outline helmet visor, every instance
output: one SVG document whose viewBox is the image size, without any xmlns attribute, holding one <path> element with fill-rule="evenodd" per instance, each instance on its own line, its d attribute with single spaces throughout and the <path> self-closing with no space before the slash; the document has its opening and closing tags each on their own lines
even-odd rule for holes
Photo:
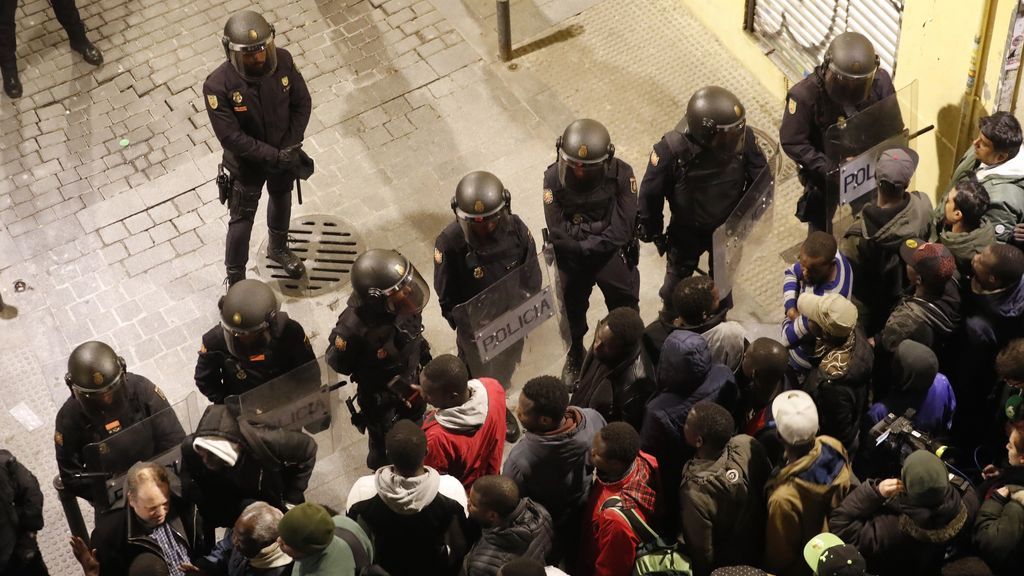
<svg viewBox="0 0 1024 576">
<path fill-rule="evenodd" d="M 868 96 L 875 74 L 875 69 L 864 75 L 855 76 L 844 73 L 831 65 L 825 75 L 825 85 L 827 93 L 836 102 L 843 105 L 855 105 L 865 100 Z"/>
<path fill-rule="evenodd" d="M 742 153 L 745 145 L 746 134 L 745 125 L 745 118 L 726 126 L 718 127 L 712 135 L 709 146 L 716 155 L 725 157 Z"/>
<path fill-rule="evenodd" d="M 507 211 L 503 207 L 496 212 L 485 216 L 476 216 L 467 214 L 457 209 L 458 220 L 466 241 L 471 247 L 478 249 L 495 244 L 500 238 L 500 234 L 505 230 L 505 223 L 508 217 Z"/>
<path fill-rule="evenodd" d="M 399 283 L 384 292 L 387 309 L 396 315 L 405 316 L 417 314 L 422 312 L 429 300 L 430 292 L 428 284 L 410 262 L 408 271 Z"/>
<path fill-rule="evenodd" d="M 273 37 L 265 42 L 242 46 L 231 44 L 229 48 L 229 59 L 236 70 L 246 79 L 255 80 L 267 77 L 276 71 L 277 63 L 276 50 Z"/>
<path fill-rule="evenodd" d="M 76 383 L 71 384 L 73 392 L 87 414 L 95 418 L 104 419 L 123 414 L 127 405 L 124 383 L 124 375 L 122 371 L 115 379 L 108 384 L 100 388 L 85 388 Z"/>
<path fill-rule="evenodd" d="M 559 180 L 564 188 L 577 192 L 586 192 L 595 188 L 602 180 L 605 174 L 605 158 L 589 161 L 580 160 L 569 157 L 561 148 L 558 152 L 558 172 Z"/>
<path fill-rule="evenodd" d="M 222 328 L 228 350 L 235 357 L 241 359 L 251 359 L 264 355 L 271 340 L 269 325 L 265 322 L 252 330 L 241 330 L 227 326 L 222 321 Z"/>
</svg>

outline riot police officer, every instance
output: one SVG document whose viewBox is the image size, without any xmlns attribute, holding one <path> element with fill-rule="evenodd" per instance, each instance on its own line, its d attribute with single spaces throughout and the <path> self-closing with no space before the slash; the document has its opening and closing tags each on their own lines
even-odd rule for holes
<svg viewBox="0 0 1024 576">
<path fill-rule="evenodd" d="M 223 148 L 223 168 L 228 172 L 222 184 L 221 201 L 228 203 L 230 213 L 225 258 L 228 285 L 244 279 L 250 236 L 264 182 L 270 197 L 267 216 L 269 234 L 267 257 L 280 264 L 289 277 L 300 278 L 306 273 L 303 262 L 286 246 L 291 207 L 291 189 L 303 158 L 301 145 L 311 112 L 311 99 L 305 82 L 288 51 L 275 46 L 275 30 L 260 14 L 246 10 L 232 15 L 226 23 L 222 41 L 228 59 L 208 76 L 202 88 L 212 128 Z"/>
<path fill-rule="evenodd" d="M 64 489 L 97 505 L 94 491 L 97 484 L 93 480 L 78 476 L 83 473 L 102 471 L 87 469 L 86 445 L 100 442 L 170 407 L 164 393 L 147 378 L 127 372 L 125 361 L 107 344 L 96 341 L 88 341 L 75 348 L 68 359 L 68 367 L 64 380 L 72 394 L 61 407 L 56 416 L 54 437 L 57 464 Z M 179 444 L 186 436 L 176 418 L 158 419 L 157 428 L 134 444 L 137 458 L 149 459 Z M 126 462 L 125 469 L 135 461 Z"/>
<path fill-rule="evenodd" d="M 330 336 L 326 356 L 327 363 L 339 373 L 350 376 L 357 385 L 356 397 L 360 411 L 350 402 L 354 425 L 368 434 L 367 466 L 375 470 L 389 462 L 385 452 L 384 438 L 394 423 L 401 419 L 420 420 L 426 405 L 411 386 L 417 382 L 420 368 L 430 360 L 429 344 L 423 337 L 422 311 L 429 299 L 430 291 L 422 276 L 405 256 L 393 250 L 371 249 L 359 256 L 352 266 L 350 275 L 353 291 Z"/>
<path fill-rule="evenodd" d="M 556 141 L 557 160 L 546 169 L 544 176 L 544 213 L 550 241 L 554 248 L 561 279 L 562 297 L 570 329 L 571 345 L 563 371 L 563 379 L 567 382 L 575 381 L 584 353 L 583 339 L 588 329 L 586 317 L 590 297 L 595 283 L 602 290 L 608 310 L 624 306 L 638 309 L 639 294 L 638 245 L 635 235 L 637 208 L 637 185 L 632 168 L 626 162 L 614 157 L 615 149 L 607 129 L 597 120 L 581 119 L 571 123 Z"/>
<path fill-rule="evenodd" d="M 694 93 L 687 104 L 685 116 L 675 129 L 666 133 L 654 147 L 639 192 L 640 240 L 655 243 L 667 256 L 665 279 L 659 293 L 663 303 L 661 317 L 668 322 L 678 317 L 671 305 L 672 293 L 679 280 L 693 275 L 702 254 L 711 251 L 713 232 L 722 225 L 742 198 L 745 191 L 766 166 L 766 159 L 757 144 L 753 132 L 746 124 L 745 108 L 736 96 L 726 89 L 716 86 L 707 86 Z M 667 199 L 671 215 L 667 235 L 663 235 L 663 206 Z"/>
<path fill-rule="evenodd" d="M 792 87 L 787 94 L 787 102 L 780 129 L 780 144 L 787 155 L 797 163 L 799 177 L 804 186 L 804 192 L 797 204 L 796 216 L 808 225 L 809 232 L 827 229 L 838 204 L 838 193 L 828 193 L 828 188 L 837 177 L 837 162 L 826 155 L 826 131 L 842 119 L 847 119 L 868 107 L 895 93 L 890 74 L 879 67 L 879 61 L 871 42 L 860 33 L 846 32 L 835 37 L 829 45 L 822 63 L 809 75 Z"/>
<path fill-rule="evenodd" d="M 231 286 L 219 302 L 221 322 L 203 335 L 195 371 L 195 382 L 199 391 L 215 404 L 223 403 L 225 397 L 243 393 L 315 360 L 311 345 L 301 325 L 283 312 L 273 291 L 267 284 L 255 279 L 245 279 Z"/>
<path fill-rule="evenodd" d="M 508 388 L 513 371 L 521 356 L 523 345 L 522 339 L 490 362 L 483 362 L 473 340 L 472 327 L 456 321 L 452 311 L 455 307 L 465 303 L 523 265 L 529 266 L 520 272 L 520 285 L 508 287 L 511 295 L 531 294 L 539 290 L 542 281 L 534 240 L 528 228 L 519 216 L 511 213 L 511 198 L 509 192 L 495 174 L 477 170 L 464 176 L 458 184 L 451 205 L 456 218 L 436 238 L 434 256 L 434 286 L 442 314 L 457 331 L 457 345 L 460 357 L 466 362 L 473 377 L 490 376 Z"/>
</svg>

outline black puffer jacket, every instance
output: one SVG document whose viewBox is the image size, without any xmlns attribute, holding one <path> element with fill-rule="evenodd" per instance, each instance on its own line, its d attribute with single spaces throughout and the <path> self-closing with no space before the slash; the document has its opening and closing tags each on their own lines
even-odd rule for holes
<svg viewBox="0 0 1024 576">
<path fill-rule="evenodd" d="M 624 361 L 614 366 L 610 366 L 599 360 L 593 352 L 593 346 L 588 352 L 581 367 L 580 376 L 575 384 L 570 400 L 570 405 L 585 408 L 592 408 L 599 412 L 608 422 L 625 421 L 638 430 L 641 428 L 647 402 L 655 391 L 655 374 L 653 365 L 642 344 L 638 343 Z"/>
<path fill-rule="evenodd" d="M 812 396 L 818 409 L 820 426 L 819 434 L 831 436 L 841 441 L 848 452 L 853 453 L 856 446 L 860 428 L 860 418 L 865 412 L 869 387 L 871 383 L 874 364 L 874 352 L 861 328 L 857 327 L 844 345 L 827 350 L 816 369 L 809 373 L 802 388 Z"/>
<path fill-rule="evenodd" d="M 35 539 L 28 535 L 43 529 L 43 496 L 36 477 L 7 450 L 0 449 L 0 574 L 5 574 L 9 565 L 27 564 L 30 557 L 40 554 Z"/>
<path fill-rule="evenodd" d="M 310 436 L 296 431 L 271 428 L 237 419 L 224 405 L 210 405 L 199 422 L 196 432 L 186 437 L 182 444 L 182 485 L 186 499 L 196 503 L 203 518 L 211 526 L 231 527 L 246 504 L 253 500 L 261 500 L 284 511 L 285 503 L 296 504 L 304 502 L 304 494 L 315 463 L 317 445 Z M 239 446 L 239 456 L 234 466 L 217 471 L 208 469 L 193 447 L 194 440 L 200 437 L 213 437 L 231 441 Z"/>
<path fill-rule="evenodd" d="M 876 480 L 870 480 L 855 488 L 829 516 L 829 529 L 846 543 L 856 546 L 868 563 L 868 572 L 880 576 L 915 574 L 939 574 L 947 545 L 961 538 L 969 538 L 978 504 L 972 490 L 963 495 L 953 486 L 949 486 L 941 504 L 937 507 L 929 508 L 912 505 L 899 496 L 885 500 L 878 492 Z"/>
<path fill-rule="evenodd" d="M 519 504 L 503 525 L 484 529 L 481 538 L 471 549 L 464 562 L 464 576 L 495 576 L 502 566 L 514 558 L 521 557 L 530 558 L 543 563 L 551 550 L 554 534 L 550 515 L 541 505 L 527 498 L 522 498 Z"/>
</svg>

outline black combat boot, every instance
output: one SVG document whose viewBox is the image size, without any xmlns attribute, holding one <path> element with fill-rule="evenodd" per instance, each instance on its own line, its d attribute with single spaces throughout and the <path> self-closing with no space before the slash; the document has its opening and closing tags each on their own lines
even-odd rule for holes
<svg viewBox="0 0 1024 576">
<path fill-rule="evenodd" d="M 225 281 L 226 287 L 229 288 L 236 283 L 245 279 L 246 276 L 244 267 L 236 267 L 230 266 L 226 268 L 227 275 Z"/>
<path fill-rule="evenodd" d="M 8 97 L 13 99 L 20 98 L 24 92 L 18 75 L 18 71 L 16 65 L 8 65 L 0 66 L 0 72 L 3 78 L 3 88 L 5 93 Z"/>
<path fill-rule="evenodd" d="M 574 340 L 567 354 L 565 363 L 562 372 L 562 380 L 571 390 L 578 378 L 584 357 L 585 351 L 582 340 Z"/>
<path fill-rule="evenodd" d="M 266 256 L 271 260 L 281 265 L 285 273 L 292 279 L 298 279 L 303 277 L 306 273 L 305 267 L 301 259 L 288 248 L 287 241 L 287 232 L 280 232 L 270 231 Z"/>
</svg>

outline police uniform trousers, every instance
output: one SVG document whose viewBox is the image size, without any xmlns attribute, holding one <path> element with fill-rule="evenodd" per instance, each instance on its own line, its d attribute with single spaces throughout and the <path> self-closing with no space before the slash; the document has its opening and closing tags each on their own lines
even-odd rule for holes
<svg viewBox="0 0 1024 576">
<path fill-rule="evenodd" d="M 675 319 L 677 315 L 672 306 L 672 295 L 676 286 L 680 280 L 692 276 L 697 269 L 701 256 L 705 253 L 709 253 L 709 270 L 713 264 L 713 231 L 691 228 L 673 232 L 669 240 L 670 244 L 666 254 L 666 271 L 663 283 L 659 291 L 659 296 L 663 303 L 662 315 L 664 320 L 669 321 Z"/>
<path fill-rule="evenodd" d="M 0 0 L 0 66 L 9 66 L 15 64 L 16 38 L 15 13 L 19 0 Z M 86 41 L 85 28 L 74 0 L 50 0 L 58 21 L 66 31 L 71 42 L 82 42 Z"/>
<path fill-rule="evenodd" d="M 246 179 L 236 174 L 233 195 L 238 197 L 238 202 L 233 199 L 230 209 L 226 246 L 225 263 L 227 268 L 244 268 L 248 260 L 249 243 L 256 213 L 264 183 L 266 183 L 269 199 L 267 214 L 267 224 L 271 233 L 287 234 L 291 210 L 291 192 L 295 175 L 290 173 L 264 175 Z"/>
<path fill-rule="evenodd" d="M 595 262 L 591 259 L 580 266 L 567 270 L 560 267 L 559 274 L 562 290 L 563 304 L 569 324 L 570 334 L 573 343 L 580 342 L 588 330 L 586 316 L 589 305 L 590 296 L 596 283 L 604 296 L 606 305 L 609 311 L 619 307 L 629 307 L 639 310 L 639 271 L 637 267 L 628 265 L 622 250 L 616 250 L 608 259 Z"/>
</svg>

